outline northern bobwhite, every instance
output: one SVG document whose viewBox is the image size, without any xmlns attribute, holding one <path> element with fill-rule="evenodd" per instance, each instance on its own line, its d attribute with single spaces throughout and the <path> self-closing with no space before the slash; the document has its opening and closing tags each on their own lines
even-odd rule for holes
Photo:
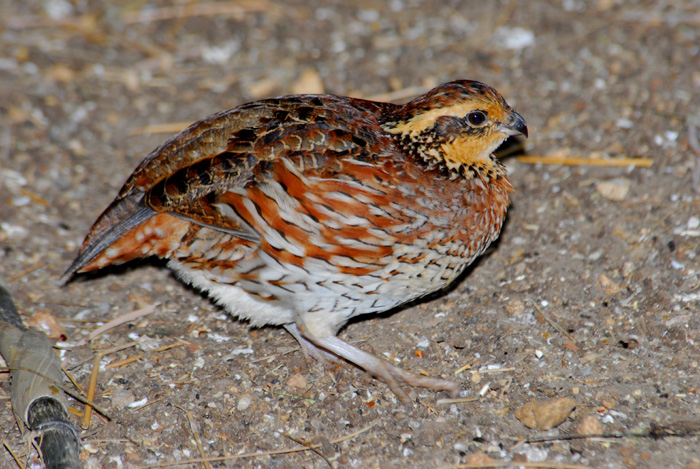
<svg viewBox="0 0 700 469">
<path fill-rule="evenodd" d="M 341 357 L 386 382 L 397 396 L 405 398 L 402 384 L 457 392 L 455 382 L 408 372 L 341 340 L 335 334 L 354 316 L 385 311 L 448 286 L 499 234 L 513 190 L 504 167 L 492 153 L 509 135 L 528 135 L 526 123 L 494 88 L 479 82 L 463 80 L 444 84 L 404 105 L 328 95 L 297 95 L 248 103 L 213 115 L 194 124 L 150 153 L 129 177 L 116 198 L 93 225 L 66 276 L 148 256 L 164 257 L 181 279 L 206 292 L 231 313 L 257 326 L 282 325 L 297 339 L 307 356 Z"/>
</svg>

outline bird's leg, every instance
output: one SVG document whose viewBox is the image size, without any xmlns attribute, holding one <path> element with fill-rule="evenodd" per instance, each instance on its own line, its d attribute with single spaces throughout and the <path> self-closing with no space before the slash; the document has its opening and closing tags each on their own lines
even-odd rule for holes
<svg viewBox="0 0 700 469">
<path fill-rule="evenodd" d="M 401 385 L 417 387 L 424 387 L 436 390 L 445 390 L 456 396 L 460 386 L 455 382 L 438 378 L 430 377 L 406 371 L 356 347 L 340 339 L 330 332 L 319 331 L 320 333 L 313 334 L 302 324 L 298 324 L 295 331 L 299 337 L 294 334 L 303 346 L 304 342 L 312 345 L 314 350 L 327 353 L 329 352 L 350 362 L 363 369 L 387 384 L 400 400 L 405 402 L 408 398 Z"/>
<path fill-rule="evenodd" d="M 341 362 L 340 358 L 336 355 L 325 350 L 317 346 L 302 335 L 297 325 L 292 323 L 284 325 L 285 329 L 297 340 L 301 347 L 302 353 L 307 360 L 313 359 L 322 362 L 326 362 L 334 364 L 340 364 Z"/>
</svg>

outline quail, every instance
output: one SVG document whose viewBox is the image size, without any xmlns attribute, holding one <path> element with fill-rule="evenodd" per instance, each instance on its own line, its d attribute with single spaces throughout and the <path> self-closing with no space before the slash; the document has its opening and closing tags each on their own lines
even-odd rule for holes
<svg viewBox="0 0 700 469">
<path fill-rule="evenodd" d="M 458 385 L 452 381 L 406 371 L 336 337 L 339 330 L 354 316 L 386 311 L 449 286 L 499 235 L 513 189 L 505 168 L 493 153 L 508 136 L 529 134 L 525 121 L 494 88 L 476 81 L 462 80 L 443 84 L 403 105 L 329 95 L 295 95 L 243 104 L 198 121 L 151 152 L 132 173 L 113 202 L 94 223 L 66 276 L 152 255 L 168 260 L 168 266 L 184 281 L 205 292 L 232 314 L 255 326 L 281 325 L 296 338 L 307 356 L 345 359 L 384 381 L 399 398 L 406 398 L 405 386 L 419 386 L 456 393 Z"/>
</svg>

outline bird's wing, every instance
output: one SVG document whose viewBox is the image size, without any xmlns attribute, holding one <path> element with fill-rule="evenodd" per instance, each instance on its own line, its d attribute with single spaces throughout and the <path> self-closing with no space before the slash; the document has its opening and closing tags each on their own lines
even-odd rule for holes
<svg viewBox="0 0 700 469">
<path fill-rule="evenodd" d="M 336 164 L 339 155 L 350 158 L 375 158 L 378 150 L 386 146 L 387 141 L 381 141 L 377 117 L 380 105 L 371 102 L 326 96 L 301 96 L 252 103 L 216 114 L 195 124 L 166 142 L 148 155 L 127 180 L 117 197 L 94 224 L 84 242 L 79 255 L 65 274 L 70 275 L 88 264 L 124 234 L 159 213 L 168 213 L 205 226 L 228 232 L 242 239 L 255 242 L 259 241 L 259 234 L 249 221 L 239 215 L 225 199 L 262 184 L 283 161 L 294 163 L 301 172 L 334 179 L 342 169 Z"/>
</svg>

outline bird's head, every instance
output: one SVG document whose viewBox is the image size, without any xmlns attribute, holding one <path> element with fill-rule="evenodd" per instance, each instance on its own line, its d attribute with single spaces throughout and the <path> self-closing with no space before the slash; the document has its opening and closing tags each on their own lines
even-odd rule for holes
<svg viewBox="0 0 700 469">
<path fill-rule="evenodd" d="M 400 107 L 397 112 L 384 123 L 384 129 L 396 137 L 402 150 L 422 159 L 429 163 L 443 163 L 448 169 L 455 170 L 478 167 L 489 167 L 494 164 L 492 154 L 507 137 L 514 135 L 528 136 L 527 124 L 522 116 L 512 109 L 501 95 L 493 88 L 477 81 L 462 80 L 444 84 Z"/>
</svg>

